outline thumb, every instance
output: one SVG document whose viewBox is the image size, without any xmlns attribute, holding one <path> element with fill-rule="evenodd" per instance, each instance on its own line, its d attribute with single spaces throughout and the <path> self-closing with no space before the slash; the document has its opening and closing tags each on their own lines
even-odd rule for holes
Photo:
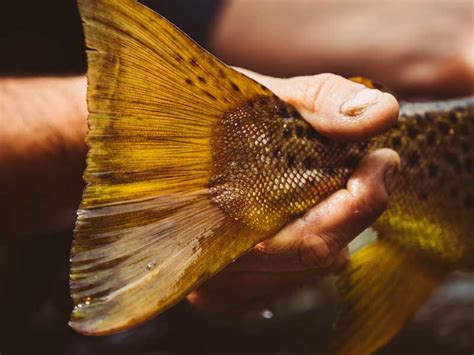
<svg viewBox="0 0 474 355">
<path fill-rule="evenodd" d="M 323 74 L 282 79 L 265 76 L 243 69 L 238 69 L 246 75 L 265 85 L 283 100 L 296 107 L 302 116 L 319 132 L 324 135 L 337 140 L 364 140 L 381 133 L 391 127 L 397 120 L 399 107 L 397 101 L 391 94 L 368 88 L 361 84 L 356 83 L 334 74 Z"/>
</svg>

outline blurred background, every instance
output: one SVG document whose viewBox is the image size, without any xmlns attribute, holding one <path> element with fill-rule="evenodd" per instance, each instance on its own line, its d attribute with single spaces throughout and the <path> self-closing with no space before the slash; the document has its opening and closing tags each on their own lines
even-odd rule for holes
<svg viewBox="0 0 474 355">
<path fill-rule="evenodd" d="M 426 99 L 465 96 L 474 92 L 474 1 L 338 1 L 294 0 L 182 0 L 172 1 L 142 1 L 168 18 L 201 44 L 227 63 L 275 76 L 289 76 L 330 72 L 346 76 L 363 75 L 383 83 L 403 99 Z M 202 315 L 183 302 L 151 321 L 132 330 L 111 336 L 90 338 L 76 334 L 66 325 L 72 306 L 68 287 L 69 257 L 75 208 L 79 204 L 81 187 L 70 189 L 72 204 L 63 210 L 60 219 L 45 217 L 38 226 L 30 222 L 40 206 L 57 192 L 53 189 L 34 196 L 39 200 L 19 205 L 0 194 L 0 199 L 12 217 L 0 219 L 0 354 L 138 354 L 161 355 L 184 354 L 228 354 L 299 355 L 324 354 L 333 320 L 335 295 L 330 279 L 321 281 L 319 286 L 306 287 L 272 305 L 265 311 L 240 320 L 225 321 Z M 82 75 L 86 72 L 85 51 L 81 25 L 74 0 L 14 1 L 3 0 L 0 6 L 0 75 L 14 77 Z M 474 275 L 460 272 L 455 274 L 440 288 L 397 337 L 377 354 L 472 354 L 474 350 Z M 8 124 L 8 117 L 0 116 L 0 125 Z M 80 181 L 80 172 L 74 172 L 74 181 Z M 15 188 L 4 184 L 3 189 Z"/>
</svg>

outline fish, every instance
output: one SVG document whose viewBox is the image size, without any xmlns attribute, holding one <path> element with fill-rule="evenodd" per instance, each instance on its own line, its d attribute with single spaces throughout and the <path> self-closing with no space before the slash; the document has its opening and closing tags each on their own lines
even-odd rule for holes
<svg viewBox="0 0 474 355">
<path fill-rule="evenodd" d="M 392 193 L 389 207 L 373 225 L 378 235 L 377 240 L 356 252 L 338 278 L 341 301 L 329 352 L 336 354 L 371 354 L 390 340 L 452 270 L 473 268 L 473 221 L 474 97 L 439 102 L 401 103 L 399 120 L 391 130 L 371 139 L 357 142 L 338 142 L 320 134 L 305 121 L 295 107 L 283 101 L 263 85 L 236 71 L 202 48 L 159 14 L 134 0 L 78 0 L 88 51 L 88 131 L 86 139 L 89 149 L 84 177 L 86 185 L 78 212 L 71 252 L 70 290 L 74 305 L 69 324 L 77 332 L 87 335 L 104 335 L 128 329 L 165 311 L 236 259 L 345 185 L 356 164 L 369 152 L 384 146 L 396 150 L 403 160 L 399 179 Z M 370 87 L 374 82 L 353 78 Z"/>
</svg>

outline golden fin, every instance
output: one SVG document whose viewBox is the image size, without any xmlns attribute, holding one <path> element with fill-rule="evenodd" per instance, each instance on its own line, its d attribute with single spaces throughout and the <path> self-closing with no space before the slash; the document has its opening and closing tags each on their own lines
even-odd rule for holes
<svg viewBox="0 0 474 355">
<path fill-rule="evenodd" d="M 355 76 L 357 77 L 351 77 L 347 79 L 350 80 L 354 82 L 359 83 L 369 88 L 374 89 L 380 90 L 380 91 L 389 93 L 395 96 L 396 96 L 393 91 L 392 91 L 382 84 L 371 79 L 360 76 Z"/>
<path fill-rule="evenodd" d="M 384 345 L 402 328 L 405 323 L 427 299 L 441 281 L 446 272 L 423 260 L 419 256 L 408 253 L 386 241 L 377 241 L 355 253 L 350 259 L 350 263 L 338 280 L 338 285 L 341 295 L 341 304 L 338 318 L 335 324 L 334 336 L 331 342 L 331 353 L 341 355 L 362 355 L 371 354 Z"/>
<path fill-rule="evenodd" d="M 228 67 L 201 48 L 166 20 L 144 6 L 130 0 L 78 0 L 88 48 L 88 79 L 89 131 L 86 139 L 90 149 L 84 178 L 87 183 L 78 215 L 71 255 L 71 292 L 75 305 L 70 324 L 76 330 L 85 334 L 106 334 L 128 328 L 155 315 L 182 299 L 190 291 L 265 237 L 252 231 L 223 212 L 210 201 L 208 187 L 211 174 L 211 139 L 216 125 L 228 110 L 256 97 L 273 95 L 268 89 Z"/>
</svg>

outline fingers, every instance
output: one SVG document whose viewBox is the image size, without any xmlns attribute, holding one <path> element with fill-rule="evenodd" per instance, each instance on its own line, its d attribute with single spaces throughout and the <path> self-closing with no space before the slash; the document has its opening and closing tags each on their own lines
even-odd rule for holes
<svg viewBox="0 0 474 355">
<path fill-rule="evenodd" d="M 231 270 L 247 270 L 272 272 L 291 271 L 297 271 L 320 268 L 326 268 L 333 264 L 347 244 L 365 229 L 371 225 L 387 206 L 389 194 L 394 185 L 400 162 L 398 156 L 394 151 L 387 149 L 381 149 L 366 156 L 358 165 L 348 182 L 346 189 L 340 190 L 310 210 L 301 218 L 288 225 L 273 237 L 261 243 L 231 266 Z"/>
<path fill-rule="evenodd" d="M 334 139 L 348 141 L 366 139 L 381 133 L 391 127 L 397 121 L 399 108 L 396 100 L 391 94 L 368 88 L 361 84 L 355 83 L 334 74 L 324 74 L 286 79 L 273 78 L 257 74 L 247 70 L 239 69 L 240 71 L 265 85 L 283 100 L 295 106 L 305 119 L 319 132 Z"/>
</svg>

